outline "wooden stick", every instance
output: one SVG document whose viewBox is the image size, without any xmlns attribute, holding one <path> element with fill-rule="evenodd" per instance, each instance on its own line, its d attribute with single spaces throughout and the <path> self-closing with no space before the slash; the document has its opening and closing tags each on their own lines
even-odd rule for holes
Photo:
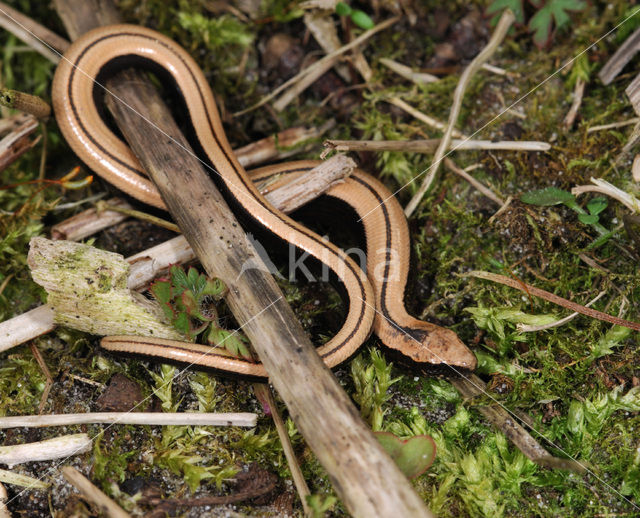
<svg viewBox="0 0 640 518">
<path fill-rule="evenodd" d="M 587 129 L 587 133 L 590 133 L 604 130 L 613 129 L 630 125 L 634 125 L 640 122 L 640 117 L 636 117 L 623 121 L 617 122 L 601 125 L 593 126 Z"/>
<path fill-rule="evenodd" d="M 231 426 L 254 427 L 257 422 L 257 415 L 253 413 L 198 413 L 194 412 L 182 413 L 138 412 L 100 412 L 96 413 L 78 413 L 23 416 L 0 417 L 0 429 L 23 427 L 28 427 L 32 428 L 58 426 L 67 426 L 83 424 L 113 424 L 169 426 Z"/>
<path fill-rule="evenodd" d="M 381 23 L 360 35 L 359 37 L 335 51 L 330 53 L 303 70 L 295 76 L 281 85 L 257 103 L 248 108 L 233 114 L 235 116 L 243 115 L 265 104 L 274 98 L 283 91 L 291 87 L 300 81 L 304 81 L 307 76 L 313 74 L 317 77 L 322 74 L 317 75 L 319 70 L 323 70 L 323 73 L 330 69 L 336 61 L 336 59 L 344 53 L 358 46 L 363 43 L 376 33 L 389 27 L 398 21 L 400 17 L 396 16 Z"/>
<path fill-rule="evenodd" d="M 507 9 L 503 13 L 489 42 L 465 69 L 454 92 L 454 97 L 446 129 L 427 174 L 417 192 L 412 198 L 405 209 L 405 215 L 409 218 L 413 213 L 430 187 L 437 173 L 440 164 L 449 146 L 458 117 L 460 112 L 465 91 L 471 78 L 481 66 L 485 62 L 493 55 L 501 43 L 514 20 L 515 16 L 511 10 Z"/>
<path fill-rule="evenodd" d="M 0 26 L 13 34 L 33 48 L 42 55 L 54 63 L 58 63 L 60 57 L 58 53 L 64 53 L 69 45 L 68 41 L 9 6 L 3 2 L 0 2 Z"/>
<path fill-rule="evenodd" d="M 631 329 L 636 331 L 640 331 L 640 323 L 632 322 L 586 307 L 541 289 L 514 279 L 501 275 L 483 271 L 471 271 L 461 276 L 469 276 L 492 281 L 503 284 L 543 299 L 571 310 L 593 318 Z"/>
<path fill-rule="evenodd" d="M 402 77 L 417 84 L 426 84 L 440 81 L 438 77 L 427 73 L 416 72 L 410 67 L 388 58 L 380 58 L 379 62 Z"/>
<path fill-rule="evenodd" d="M 630 36 L 624 42 L 602 68 L 598 75 L 604 85 L 609 85 L 624 67 L 634 56 L 640 49 L 640 27 Z"/>
<path fill-rule="evenodd" d="M 386 151 L 393 151 L 423 153 L 427 154 L 432 153 L 437 149 L 441 139 L 428 139 L 426 140 L 408 140 L 395 141 L 383 140 L 379 141 L 365 140 L 326 140 L 323 145 L 330 150 L 341 151 L 369 151 L 373 152 Z M 550 144 L 540 141 L 501 141 L 452 139 L 449 149 L 453 148 L 457 150 L 505 150 L 528 151 L 547 151 L 551 148 Z"/>
<path fill-rule="evenodd" d="M 71 456 L 87 452 L 91 449 L 92 441 L 86 433 L 79 433 L 57 437 L 41 441 L 0 447 L 0 464 L 5 464 L 10 467 L 19 464 L 36 461 L 45 461 L 57 459 L 64 459 Z"/>
<path fill-rule="evenodd" d="M 425 114 L 411 106 L 401 99 L 397 97 L 393 97 L 385 101 L 391 104 L 395 105 L 422 122 L 433 128 L 444 131 L 446 128 L 446 124 Z M 467 137 L 459 131 L 454 128 L 451 135 L 457 138 L 466 139 Z"/>
<path fill-rule="evenodd" d="M 567 469 L 581 473 L 586 471 L 586 467 L 576 461 L 554 457 L 532 437 L 522 425 L 500 404 L 476 406 L 476 409 L 494 426 L 505 434 L 522 452 L 529 459 L 539 465 L 552 468 Z M 472 374 L 466 378 L 457 377 L 448 379 L 467 400 L 483 394 L 487 394 L 486 384 L 476 374 Z"/>
<path fill-rule="evenodd" d="M 21 111 L 31 115 L 41 120 L 48 118 L 51 113 L 51 106 L 40 97 L 15 90 L 0 88 L 0 104 L 9 108 Z"/>
<path fill-rule="evenodd" d="M 0 484 L 0 518 L 11 518 L 11 515 L 8 509 L 7 505 L 8 497 L 6 489 L 4 485 Z"/>
<path fill-rule="evenodd" d="M 308 486 L 305 480 L 300 466 L 298 462 L 290 439 L 286 427 L 276 403 L 274 395 L 269 385 L 265 383 L 255 383 L 253 386 L 255 395 L 269 406 L 272 418 L 284 452 L 294 484 L 298 493 L 303 508 L 304 516 L 312 516 L 311 510 L 307 502 L 307 497 L 311 494 Z"/>
<path fill-rule="evenodd" d="M 61 469 L 63 475 L 84 497 L 87 500 L 98 508 L 101 514 L 111 518 L 131 518 L 131 516 L 127 513 L 105 494 L 101 491 L 76 469 L 70 466 L 66 466 Z"/>
<path fill-rule="evenodd" d="M 36 489 L 45 490 L 51 487 L 49 483 L 44 482 L 40 479 L 17 473 L 8 470 L 0 469 L 0 483 L 10 484 L 24 487 L 30 490 Z"/>
<path fill-rule="evenodd" d="M 348 510 L 356 517 L 385 516 L 394 517 L 431 516 L 430 512 L 391 458 L 387 455 L 331 372 L 325 367 L 272 277 L 257 268 L 239 276 L 242 264 L 249 260 L 259 260 L 246 235 L 242 232 L 213 183 L 194 156 L 184 152 L 184 146 L 189 147 L 151 83 L 143 74 L 121 73 L 108 82 L 108 88 L 137 112 L 161 127 L 164 134 L 149 130 L 148 122 L 107 95 L 107 104 L 125 137 L 160 191 L 167 206 L 208 273 L 217 276 L 231 284 L 227 303 L 252 343 L 297 426 L 322 465 L 326 468 L 337 492 Z M 75 4 L 88 5 L 94 2 L 83 0 L 66 0 L 67 12 L 59 12 L 62 18 L 74 18 L 74 28 L 86 29 L 96 24 L 96 13 L 88 11 L 81 18 L 73 8 Z M 103 0 L 99 6 L 91 5 L 92 11 L 102 11 Z M 161 158 L 154 149 L 163 149 Z M 174 139 L 167 145 L 167 135 Z"/>
<path fill-rule="evenodd" d="M 464 179 L 479 191 L 500 206 L 504 205 L 505 201 L 484 185 L 464 170 L 460 168 L 449 158 L 445 158 L 444 162 L 447 168 Z"/>
<path fill-rule="evenodd" d="M 0 171 L 3 170 L 16 160 L 23 154 L 34 147 L 38 140 L 37 138 L 33 140 L 29 136 L 38 128 L 38 122 L 35 117 L 28 115 L 23 115 L 20 124 L 8 134 L 0 140 Z"/>
<path fill-rule="evenodd" d="M 583 100 L 584 92 L 586 84 L 585 80 L 581 78 L 577 78 L 576 85 L 575 84 L 572 104 L 568 112 L 563 121 L 563 128 L 567 131 L 573 126 Z"/>
</svg>

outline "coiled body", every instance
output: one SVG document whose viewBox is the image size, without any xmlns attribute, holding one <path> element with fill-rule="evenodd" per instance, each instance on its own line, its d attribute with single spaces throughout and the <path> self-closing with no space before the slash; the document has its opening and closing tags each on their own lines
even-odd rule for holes
<svg viewBox="0 0 640 518">
<path fill-rule="evenodd" d="M 448 363 L 466 367 L 475 367 L 475 358 L 452 332 L 411 318 L 404 311 L 403 298 L 408 268 L 409 249 L 408 232 L 402 211 L 395 201 L 389 200 L 376 209 L 376 204 L 388 198 L 388 193 L 380 183 L 362 172 L 332 191 L 335 196 L 348 202 L 361 214 L 375 209 L 364 221 L 369 251 L 386 248 L 400 257 L 397 263 L 399 282 L 390 283 L 388 267 L 381 265 L 383 272 L 374 289 L 363 271 L 339 249 L 272 207 L 254 186 L 252 179 L 235 158 L 224 133 L 212 93 L 202 73 L 188 53 L 169 39 L 151 30 L 135 26 L 119 25 L 96 29 L 86 34 L 70 47 L 55 74 L 52 96 L 56 118 L 63 134 L 78 156 L 97 173 L 133 197 L 157 207 L 164 208 L 161 197 L 126 144 L 117 137 L 104 122 L 96 105 L 96 81 L 104 72 L 120 62 L 149 64 L 166 72 L 181 91 L 199 149 L 204 150 L 204 158 L 215 170 L 219 184 L 234 205 L 242 207 L 252 220 L 276 236 L 310 254 L 328 267 L 346 288 L 348 309 L 344 324 L 338 333 L 317 351 L 328 365 L 333 366 L 350 357 L 369 335 L 377 308 L 376 331 L 386 344 L 415 359 L 432 363 Z M 228 357 L 208 348 L 204 357 L 202 346 L 136 337 L 111 337 L 103 339 L 103 346 L 111 349 L 189 361 L 226 371 L 258 377 L 267 376 L 262 365 Z M 276 166 L 258 172 L 256 178 L 279 173 L 286 177 L 310 167 L 310 163 Z"/>
</svg>

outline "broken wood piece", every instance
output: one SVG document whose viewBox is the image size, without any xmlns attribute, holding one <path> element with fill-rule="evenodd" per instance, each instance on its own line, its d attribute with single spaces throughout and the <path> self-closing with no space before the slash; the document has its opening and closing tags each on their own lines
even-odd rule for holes
<svg viewBox="0 0 640 518">
<path fill-rule="evenodd" d="M 322 49 L 328 54 L 339 49 L 342 45 L 337 33 L 335 22 L 330 11 L 324 10 L 314 10 L 316 11 L 304 13 L 304 21 L 305 25 L 309 30 Z M 367 83 L 372 78 L 372 71 L 361 51 L 354 48 L 352 60 L 353 65 Z M 337 64 L 335 67 L 336 71 L 347 83 L 351 83 L 351 77 L 347 66 L 343 64 Z"/>
<path fill-rule="evenodd" d="M 77 489 L 89 503 L 93 504 L 99 510 L 100 514 L 112 518 L 130 518 L 132 517 L 105 494 L 94 485 L 82 474 L 75 468 L 70 466 L 66 466 L 61 469 L 63 475 L 71 485 Z"/>
<path fill-rule="evenodd" d="M 5 2 L 0 2 L 0 26 L 14 35 L 52 62 L 57 64 L 60 59 L 60 54 L 64 53 L 69 46 L 69 42 L 52 31 L 41 25 L 25 15 L 9 6 Z"/>
<path fill-rule="evenodd" d="M 67 435 L 36 442 L 6 446 L 0 446 L 0 464 L 6 464 L 10 468 L 16 465 L 28 462 L 46 461 L 57 459 L 63 459 L 89 451 L 92 445 L 92 441 L 86 433 L 80 433 L 78 434 Z"/>
<path fill-rule="evenodd" d="M 416 72 L 410 67 L 388 58 L 380 58 L 379 62 L 400 76 L 417 84 L 426 84 L 439 81 L 439 77 L 426 73 Z"/>
<path fill-rule="evenodd" d="M 32 115 L 23 114 L 18 120 L 20 121 L 16 127 L 0 140 L 0 171 L 5 169 L 27 151 L 33 148 L 39 140 L 39 137 L 33 140 L 29 137 L 39 126 L 38 120 Z"/>
<path fill-rule="evenodd" d="M 563 126 L 566 132 L 573 126 L 583 100 L 584 92 L 586 84 L 585 80 L 580 77 L 576 81 L 573 94 L 573 99 L 572 104 L 568 112 L 563 121 Z"/>
<path fill-rule="evenodd" d="M 104 229 L 110 227 L 127 219 L 127 215 L 111 210 L 106 210 L 98 212 L 95 208 L 91 208 L 77 214 L 55 225 L 51 229 L 51 237 L 55 240 L 60 240 L 79 241 Z M 113 198 L 106 201 L 109 206 L 130 209 L 134 208 L 129 203 L 122 199 L 118 198 Z"/>
<path fill-rule="evenodd" d="M 127 286 L 129 266 L 122 255 L 96 249 L 87 245 L 66 241 L 52 241 L 37 236 L 31 240 L 27 260 L 34 280 L 48 292 L 48 305 L 55 311 L 54 323 L 67 326 L 97 335 L 132 334 L 182 340 L 184 336 L 168 323 L 159 305 L 130 290 Z"/>
<path fill-rule="evenodd" d="M 637 115 L 640 115 L 640 74 L 638 74 L 628 86 L 625 90 L 626 95 L 627 95 Z"/>
<path fill-rule="evenodd" d="M 400 141 L 378 140 L 326 140 L 323 144 L 326 148 L 321 157 L 325 157 L 327 150 L 344 151 L 368 151 L 373 152 L 390 151 L 423 153 L 428 154 L 434 152 L 437 148 L 441 139 L 428 139 L 426 140 L 404 140 Z M 449 150 L 461 151 L 474 150 L 504 150 L 527 151 L 547 151 L 551 148 L 550 144 L 540 141 L 499 141 L 460 139 L 451 139 Z"/>
<path fill-rule="evenodd" d="M 624 67 L 635 55 L 640 49 L 640 28 L 638 28 L 624 42 L 602 68 L 598 74 L 599 77 L 604 85 L 609 85 L 620 72 Z"/>
<path fill-rule="evenodd" d="M 254 427 L 257 423 L 257 413 L 210 413 L 190 412 L 172 413 L 150 412 L 130 412 L 103 412 L 58 414 L 23 416 L 0 417 L 0 429 L 23 427 L 33 428 L 59 426 L 68 426 L 84 424 L 112 424 L 135 425 L 172 426 L 231 426 Z"/>
<path fill-rule="evenodd" d="M 446 129 L 446 124 L 421 112 L 414 108 L 398 97 L 391 97 L 385 101 L 400 108 L 409 114 L 433 128 L 443 131 Z M 452 136 L 458 138 L 465 139 L 469 138 L 462 133 L 454 128 L 452 131 Z"/>
<path fill-rule="evenodd" d="M 30 490 L 34 489 L 45 490 L 49 488 L 51 484 L 44 482 L 40 479 L 21 474 L 8 470 L 0 469 L 0 483 L 10 484 L 26 488 Z"/>
<path fill-rule="evenodd" d="M 11 515 L 8 509 L 7 505 L 8 499 L 8 495 L 5 487 L 0 482 L 0 518 L 11 518 Z"/>
</svg>

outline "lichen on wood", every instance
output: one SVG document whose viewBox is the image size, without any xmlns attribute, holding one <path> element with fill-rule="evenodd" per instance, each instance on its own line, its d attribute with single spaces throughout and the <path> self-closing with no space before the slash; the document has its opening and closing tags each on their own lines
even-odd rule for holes
<svg viewBox="0 0 640 518">
<path fill-rule="evenodd" d="M 66 241 L 53 241 L 39 237 L 31 239 L 28 262 L 34 280 L 48 292 L 48 303 L 53 309 L 55 323 L 97 335 L 129 334 L 176 339 L 185 339 L 180 333 L 167 323 L 159 305 L 138 293 L 130 291 L 127 287 L 129 265 L 122 255 L 97 249 L 88 245 Z"/>
</svg>

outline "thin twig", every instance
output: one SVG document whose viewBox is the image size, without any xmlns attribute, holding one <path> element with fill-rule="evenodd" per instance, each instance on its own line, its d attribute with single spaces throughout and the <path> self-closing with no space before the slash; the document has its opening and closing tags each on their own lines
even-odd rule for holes
<svg viewBox="0 0 640 518">
<path fill-rule="evenodd" d="M 432 128 L 444 131 L 446 127 L 445 123 L 444 123 L 425 114 L 414 108 L 398 97 L 393 97 L 385 100 L 385 101 L 400 108 L 417 119 L 423 122 Z M 455 129 L 452 129 L 452 136 L 457 138 L 466 139 L 467 137 L 459 131 Z"/>
<path fill-rule="evenodd" d="M 0 469 L 0 483 L 10 484 L 24 487 L 30 490 L 36 489 L 45 490 L 49 488 L 50 484 L 39 479 L 13 472 L 8 470 Z"/>
<path fill-rule="evenodd" d="M 575 312 L 566 317 L 550 323 L 542 325 L 533 325 L 517 324 L 516 328 L 518 332 L 522 333 L 529 332 L 534 332 L 553 328 L 558 327 L 572 320 L 581 313 Z M 585 305 L 585 307 L 589 307 L 599 300 L 600 298 L 606 294 L 606 291 L 601 291 L 598 295 Z"/>
<path fill-rule="evenodd" d="M 11 518 L 11 515 L 8 509 L 7 505 L 8 497 L 6 489 L 4 485 L 0 484 L 0 518 Z"/>
<path fill-rule="evenodd" d="M 601 125 L 593 126 L 587 129 L 587 133 L 591 133 L 604 130 L 613 129 L 624 127 L 630 125 L 634 125 L 640 122 L 640 117 L 635 117 L 628 120 Z"/>
<path fill-rule="evenodd" d="M 268 384 L 256 384 L 254 386 L 254 390 L 260 393 L 262 399 L 264 399 L 269 406 L 271 411 L 271 416 L 273 420 L 295 485 L 302 504 L 305 516 L 312 516 L 311 510 L 307 502 L 307 498 L 311 493 L 302 473 L 300 466 L 296 458 L 287 430 L 280 414 L 272 391 Z"/>
<path fill-rule="evenodd" d="M 94 485 L 82 474 L 75 468 L 70 466 L 62 467 L 62 475 L 83 495 L 85 499 L 92 503 L 99 509 L 101 513 L 110 518 L 130 518 L 132 517 L 105 494 Z"/>
<path fill-rule="evenodd" d="M 56 52 L 64 53 L 70 45 L 68 41 L 9 6 L 3 2 L 0 2 L 0 26 L 14 35 L 52 62 L 57 64 L 61 57 L 49 48 L 50 45 Z"/>
<path fill-rule="evenodd" d="M 295 76 L 284 83 L 257 103 L 246 109 L 232 114 L 236 116 L 242 115 L 254 110 L 272 100 L 283 91 L 302 80 L 310 74 L 316 74 L 318 69 L 323 69 L 325 72 L 331 68 L 335 62 L 335 58 L 356 47 L 363 43 L 377 33 L 389 27 L 398 21 L 400 17 L 394 16 L 362 34 L 356 39 L 324 57 L 303 70 Z"/>
<path fill-rule="evenodd" d="M 22 427 L 34 427 L 67 426 L 82 424 L 120 424 L 143 425 L 172 426 L 232 426 L 255 427 L 257 420 L 257 415 L 253 413 L 190 413 L 126 412 L 97 412 L 99 413 L 64 414 L 0 417 L 0 429 Z"/>
<path fill-rule="evenodd" d="M 439 81 L 439 78 L 431 74 L 418 72 L 414 72 L 412 68 L 388 58 L 380 58 L 379 62 L 400 76 L 417 84 L 426 84 Z"/>
<path fill-rule="evenodd" d="M 392 151 L 422 153 L 429 154 L 437 149 L 441 139 L 428 139 L 426 140 L 404 140 L 400 141 L 378 140 L 326 140 L 323 144 L 327 149 L 338 151 L 369 151 L 373 152 Z M 504 150 L 527 151 L 547 151 L 551 148 L 550 144 L 540 141 L 505 141 L 473 140 L 451 139 L 450 149 L 463 150 Z"/>
<path fill-rule="evenodd" d="M 100 201 L 96 203 L 96 211 L 98 215 L 104 211 L 117 212 L 126 216 L 131 217 L 154 224 L 155 225 L 178 233 L 181 231 L 176 224 L 142 211 L 137 210 L 116 205 L 111 205 L 105 201 Z"/>
<path fill-rule="evenodd" d="M 572 104 L 568 112 L 563 121 L 563 126 L 566 131 L 570 129 L 573 125 L 576 117 L 579 111 L 583 99 L 586 83 L 584 79 L 578 78 L 575 85 Z"/>
<path fill-rule="evenodd" d="M 36 345 L 32 341 L 30 344 L 30 348 L 40 368 L 45 376 L 46 380 L 45 386 L 42 393 L 38 409 L 38 413 L 42 414 L 44 407 L 48 398 L 49 393 L 53 384 L 53 379 L 51 375 L 50 371 L 42 355 Z"/>
<path fill-rule="evenodd" d="M 89 451 L 92 445 L 92 441 L 86 433 L 79 433 L 57 437 L 41 441 L 7 446 L 0 446 L 0 464 L 5 464 L 10 467 L 28 462 L 62 459 Z"/>
<path fill-rule="evenodd" d="M 35 132 L 38 127 L 38 122 L 36 118 L 30 115 L 24 114 L 20 117 L 20 124 L 0 140 L 0 170 L 3 170 L 16 160 L 23 154 L 34 147 L 39 139 L 37 138 L 33 140 L 29 138 L 31 134 Z"/>
<path fill-rule="evenodd" d="M 51 115 L 51 106 L 40 97 L 19 91 L 5 88 L 0 88 L 0 105 L 32 115 L 38 119 L 45 120 Z"/>
<path fill-rule="evenodd" d="M 628 208 L 634 213 L 640 212 L 640 201 L 634 196 L 616 187 L 605 180 L 593 177 L 589 180 L 595 185 L 585 185 L 572 188 L 571 193 L 577 196 L 586 192 L 596 192 L 604 194 L 617 200 Z"/>
<path fill-rule="evenodd" d="M 428 173 L 418 191 L 411 200 L 405 210 L 405 215 L 409 218 L 413 213 L 432 184 L 442 160 L 449 147 L 450 142 L 461 108 L 464 94 L 471 78 L 495 52 L 501 43 L 515 18 L 513 12 L 507 8 L 502 15 L 489 42 L 484 48 L 465 69 L 455 90 L 453 101 L 446 129 L 439 146 L 435 154 Z"/>
<path fill-rule="evenodd" d="M 533 295 L 558 305 L 593 318 L 631 329 L 636 331 L 640 331 L 640 324 L 622 319 L 581 305 L 558 296 L 554 294 L 517 280 L 501 275 L 483 271 L 472 271 L 459 275 L 463 277 L 468 276 L 488 280 L 509 286 L 524 292 L 529 295 Z"/>
<path fill-rule="evenodd" d="M 480 192 L 500 206 L 504 205 L 505 201 L 483 184 L 474 178 L 464 170 L 460 168 L 449 158 L 445 158 L 445 164 L 448 169 L 463 178 Z"/>
</svg>

